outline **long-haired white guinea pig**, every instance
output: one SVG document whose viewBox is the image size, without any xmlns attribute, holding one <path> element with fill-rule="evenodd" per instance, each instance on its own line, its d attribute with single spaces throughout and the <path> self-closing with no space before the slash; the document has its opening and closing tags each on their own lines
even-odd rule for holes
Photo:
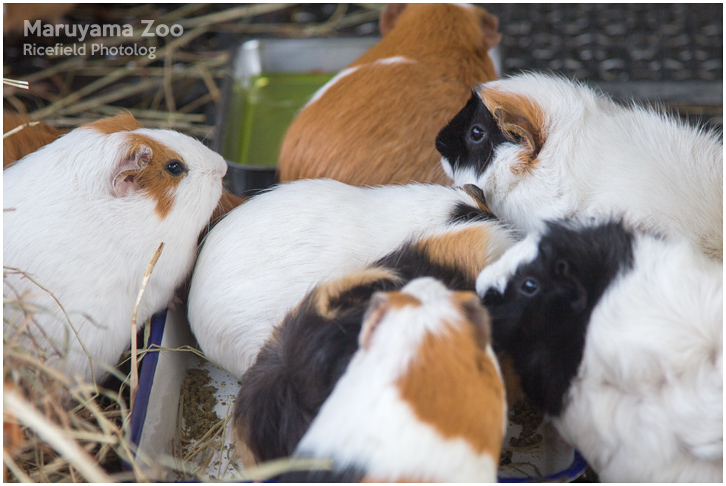
<svg viewBox="0 0 726 486">
<path fill-rule="evenodd" d="M 587 86 L 556 76 L 528 73 L 481 85 L 466 105 L 440 133 L 436 142 L 444 168 L 458 186 L 471 182 L 484 190 L 486 200 L 495 215 L 526 231 L 540 229 L 544 220 L 584 215 L 622 216 L 626 220 L 660 233 L 684 236 L 708 255 L 723 260 L 723 146 L 715 132 L 691 127 L 670 116 L 637 106 L 622 106 Z"/>
<path fill-rule="evenodd" d="M 434 278 L 425 277 L 411 281 L 400 291 L 374 294 L 359 335 L 359 348 L 297 448 L 294 456 L 333 459 L 333 470 L 329 472 L 292 473 L 279 479 L 286 481 L 445 482 L 496 482 L 496 472 L 506 424 L 506 407 L 504 389 L 497 361 L 491 347 L 489 316 L 473 292 L 452 292 Z"/>
<path fill-rule="evenodd" d="M 532 234 L 506 252 L 498 261 L 483 270 L 477 280 L 477 290 L 491 314 L 494 345 L 512 356 L 523 390 L 535 404 L 554 417 L 559 433 L 581 452 L 603 481 L 632 482 L 723 482 L 723 264 L 704 256 L 685 239 L 670 241 L 629 229 L 620 222 L 573 221 L 564 223 L 548 223 L 543 234 Z"/>
<path fill-rule="evenodd" d="M 211 230 L 203 245 L 193 274 L 188 304 L 189 321 L 201 348 L 208 358 L 240 378 L 253 363 L 256 356 L 276 325 L 312 288 L 323 280 L 338 278 L 364 267 L 393 250 L 406 241 L 432 229 L 481 214 L 480 203 L 463 189 L 419 184 L 370 188 L 359 188 L 328 179 L 310 179 L 283 184 L 268 192 L 256 196 L 231 212 Z"/>
<path fill-rule="evenodd" d="M 145 129 L 129 114 L 119 114 L 78 128 L 25 157 L 4 172 L 4 265 L 21 271 L 5 269 L 4 295 L 13 298 L 18 296 L 32 306 L 31 320 L 23 323 L 23 315 L 4 315 L 6 337 L 10 327 L 27 325 L 28 344 L 47 354 L 50 360 L 68 373 L 100 379 L 129 344 L 132 315 L 147 264 L 161 243 L 165 245 L 146 288 L 138 310 L 137 322 L 141 323 L 171 302 L 174 290 L 191 271 L 197 250 L 197 239 L 220 198 L 226 165 L 223 159 L 196 140 L 174 131 Z"/>
</svg>

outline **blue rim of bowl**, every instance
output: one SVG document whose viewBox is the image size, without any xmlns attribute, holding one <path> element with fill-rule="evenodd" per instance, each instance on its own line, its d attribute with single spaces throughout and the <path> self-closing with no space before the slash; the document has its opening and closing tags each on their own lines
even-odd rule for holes
<svg viewBox="0 0 726 486">
<path fill-rule="evenodd" d="M 566 469 L 545 477 L 529 478 L 498 478 L 498 482 L 505 483 L 517 483 L 540 482 L 569 482 L 573 481 L 579 477 L 584 473 L 588 466 L 587 462 L 579 452 L 575 450 L 572 464 Z"/>
<path fill-rule="evenodd" d="M 150 327 L 150 334 L 147 346 L 151 349 L 153 345 L 158 349 L 149 351 L 143 356 L 139 378 L 139 387 L 135 399 L 131 420 L 131 441 L 137 448 L 141 437 L 146 417 L 152 387 L 155 373 L 159 357 L 159 352 L 158 347 L 160 347 L 165 325 L 167 309 L 154 315 L 151 320 Z"/>
</svg>

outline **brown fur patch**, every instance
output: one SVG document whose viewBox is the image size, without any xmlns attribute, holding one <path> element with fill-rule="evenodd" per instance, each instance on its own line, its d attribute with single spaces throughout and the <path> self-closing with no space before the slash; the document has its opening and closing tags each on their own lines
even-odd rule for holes
<svg viewBox="0 0 726 486">
<path fill-rule="evenodd" d="M 450 232 L 425 238 L 416 243 L 416 247 L 427 254 L 430 260 L 439 265 L 456 268 L 464 272 L 468 279 L 474 282 L 484 267 L 491 263 L 488 259 L 486 250 L 490 237 L 487 230 L 479 226 L 473 226 L 454 232 Z"/>
<path fill-rule="evenodd" d="M 511 168 L 512 172 L 517 175 L 530 171 L 536 162 L 539 153 L 545 141 L 544 126 L 544 115 L 540 106 L 533 100 L 525 96 L 512 94 L 493 89 L 485 89 L 480 94 L 485 105 L 493 114 L 505 136 L 512 141 L 519 143 L 525 150 L 520 159 L 520 163 Z"/>
<path fill-rule="evenodd" d="M 152 160 L 134 176 L 136 182 L 139 186 L 140 190 L 151 196 L 156 202 L 156 212 L 161 218 L 165 218 L 171 209 L 174 199 L 174 193 L 176 188 L 187 174 L 183 173 L 176 177 L 165 170 L 166 164 L 173 159 L 177 159 L 183 163 L 183 159 L 175 152 L 166 146 L 147 136 L 133 133 L 128 135 L 131 142 L 128 151 L 129 157 L 144 145 L 152 149 Z"/>
<path fill-rule="evenodd" d="M 257 464 L 257 460 L 247 443 L 248 439 L 248 434 L 246 429 L 244 420 L 235 420 L 233 430 L 234 450 L 234 454 L 242 463 L 244 468 L 249 468 Z"/>
<path fill-rule="evenodd" d="M 386 279 L 397 281 L 401 280 L 395 273 L 388 269 L 377 267 L 372 267 L 361 271 L 348 274 L 341 278 L 320 284 L 315 289 L 312 298 L 315 303 L 315 310 L 322 316 L 329 319 L 335 318 L 338 314 L 338 309 L 333 307 L 331 303 L 339 297 L 340 295 L 354 287 L 367 285 L 377 281 Z"/>
<path fill-rule="evenodd" d="M 10 167 L 17 161 L 29 154 L 50 143 L 57 139 L 67 131 L 57 129 L 41 121 L 38 125 L 31 126 L 27 126 L 15 133 L 3 139 L 3 169 Z M 6 133 L 20 125 L 33 121 L 29 116 L 5 111 L 3 113 L 3 132 Z"/>
<path fill-rule="evenodd" d="M 503 425 L 505 417 L 504 387 L 496 367 L 489 354 L 480 347 L 478 331 L 473 325 L 455 326 L 446 322 L 448 332 L 443 335 L 427 334 L 418 350 L 417 358 L 397 383 L 403 399 L 411 406 L 419 420 L 432 426 L 446 439 L 462 438 L 479 454 L 486 453 L 497 463 L 503 440 Z"/>
<path fill-rule="evenodd" d="M 444 173 L 440 163 L 441 155 L 434 149 L 437 134 L 466 103 L 471 94 L 471 86 L 496 79 L 496 73 L 482 37 L 492 38 L 481 31 L 484 24 L 490 30 L 495 23 L 482 22 L 481 8 L 469 9 L 447 4 L 408 4 L 405 9 L 388 7 L 391 17 L 383 19 L 390 31 L 374 46 L 348 67 L 366 65 L 332 85 L 323 97 L 300 112 L 289 128 L 283 142 L 279 160 L 280 180 L 284 182 L 297 179 L 327 177 L 357 186 L 419 182 L 429 182 L 450 185 L 451 181 Z M 372 65 L 376 60 L 400 56 L 415 62 L 383 65 Z"/>
<path fill-rule="evenodd" d="M 127 131 L 132 131 L 143 128 L 143 127 L 134 117 L 130 112 L 123 111 L 112 117 L 105 118 L 80 126 L 85 127 L 92 128 L 105 135 L 109 135 L 113 133 Z"/>
<path fill-rule="evenodd" d="M 389 308 L 394 309 L 399 309 L 408 306 L 414 307 L 418 307 L 422 305 L 421 301 L 417 298 L 407 293 L 399 292 L 391 292 L 387 294 L 387 299 Z"/>
</svg>

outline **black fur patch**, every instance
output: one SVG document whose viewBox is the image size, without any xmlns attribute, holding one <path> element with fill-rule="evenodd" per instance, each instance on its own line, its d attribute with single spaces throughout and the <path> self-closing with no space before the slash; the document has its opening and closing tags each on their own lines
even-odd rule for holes
<svg viewBox="0 0 726 486">
<path fill-rule="evenodd" d="M 481 175 L 489 165 L 496 147 L 507 140 L 490 111 L 486 107 L 477 93 L 472 90 L 472 96 L 464 107 L 439 133 L 436 139 L 435 146 L 439 153 L 449 161 L 454 172 L 460 167 L 475 167 L 477 175 Z"/>
<path fill-rule="evenodd" d="M 579 228 L 563 223 L 548 223 L 546 231 L 539 243 L 537 259 L 521 265 L 507 284 L 503 295 L 492 289 L 482 299 L 491 314 L 494 346 L 508 353 L 513 359 L 525 393 L 533 403 L 551 415 L 559 415 L 563 408 L 567 390 L 581 363 L 587 328 L 592 311 L 607 288 L 619 273 L 631 269 L 633 264 L 633 234 L 625 229 L 619 221 L 601 225 Z"/>
<path fill-rule="evenodd" d="M 460 223 L 476 221 L 495 221 L 498 219 L 491 212 L 482 210 L 480 208 L 471 206 L 463 202 L 458 202 L 450 214 L 450 223 Z"/>
<path fill-rule="evenodd" d="M 276 478 L 278 482 L 289 483 L 295 482 L 308 483 L 355 483 L 359 482 L 365 477 L 365 473 L 360 469 L 353 467 L 349 467 L 345 469 L 329 471 L 324 470 L 302 471 L 297 471 L 285 473 Z"/>
<path fill-rule="evenodd" d="M 331 306 L 340 306 L 340 312 L 331 320 L 318 314 L 312 293 L 308 295 L 301 304 L 298 311 L 287 315 L 273 337 L 262 348 L 255 363 L 241 379 L 241 388 L 236 400 L 234 414 L 235 428 L 244 427 L 247 445 L 258 460 L 265 461 L 292 455 L 298 443 L 346 368 L 357 348 L 363 315 L 374 292 L 392 290 L 399 286 L 396 282 L 384 279 L 364 285 L 353 287 L 339 297 Z"/>
</svg>

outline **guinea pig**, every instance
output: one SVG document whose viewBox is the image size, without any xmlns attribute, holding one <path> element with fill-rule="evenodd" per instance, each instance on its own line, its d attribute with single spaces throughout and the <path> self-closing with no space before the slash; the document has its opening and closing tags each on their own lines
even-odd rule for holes
<svg viewBox="0 0 726 486">
<path fill-rule="evenodd" d="M 450 289 L 473 291 L 476 279 L 482 268 L 497 259 L 513 243 L 507 232 L 497 221 L 484 219 L 432 231 L 419 239 L 408 241 L 364 270 L 354 271 L 340 278 L 320 283 L 281 321 L 260 351 L 254 364 L 243 376 L 234 409 L 234 428 L 237 439 L 237 450 L 245 465 L 290 456 L 325 400 L 330 394 L 357 348 L 362 319 L 374 292 L 401 289 L 408 281 L 425 276 L 436 277 Z"/>
<path fill-rule="evenodd" d="M 382 40 L 322 87 L 296 116 L 284 138 L 279 159 L 280 181 L 327 177 L 358 186 L 418 182 L 430 182 L 448 185 L 452 182 L 442 171 L 434 144 L 438 131 L 464 104 L 474 84 L 496 79 L 496 71 L 487 51 L 499 44 L 498 19 L 482 8 L 463 4 L 388 4 L 380 19 Z"/>
<path fill-rule="evenodd" d="M 434 228 L 445 226 L 451 222 L 476 218 L 481 204 L 464 189 L 422 184 L 361 188 L 326 179 L 312 179 L 284 184 L 256 196 L 232 211 L 210 231 L 202 247 L 192 278 L 188 304 L 188 318 L 199 345 L 209 359 L 239 378 L 253 363 L 258 352 L 282 318 L 317 284 L 324 280 L 338 278 L 365 267 L 393 250 L 406 241 Z"/>
<path fill-rule="evenodd" d="M 11 329 L 23 327 L 27 333 L 28 345 L 47 355 L 49 361 L 69 374 L 100 380 L 129 344 L 132 316 L 144 273 L 152 256 L 163 241 L 164 246 L 138 307 L 137 322 L 141 323 L 168 305 L 175 289 L 191 271 L 197 252 L 197 238 L 219 201 L 227 165 L 222 158 L 194 139 L 173 131 L 144 129 L 130 114 L 121 114 L 82 126 L 27 156 L 4 172 L 4 295 L 8 298 L 20 297 L 31 308 L 30 317 L 4 314 L 4 328 L 6 336 Z"/>
<path fill-rule="evenodd" d="M 420 278 L 409 283 L 399 292 L 375 293 L 363 321 L 358 350 L 298 446 L 294 456 L 333 459 L 333 469 L 329 472 L 301 472 L 282 475 L 280 481 L 445 482 L 496 482 L 497 465 L 506 425 L 506 405 L 499 367 L 491 346 L 489 317 L 473 292 L 452 292 L 434 278 Z"/>
<path fill-rule="evenodd" d="M 670 116 L 637 106 L 621 106 L 602 94 L 582 84 L 551 75 L 529 73 L 483 84 L 463 108 L 439 134 L 436 141 L 444 169 L 457 185 L 471 183 L 481 187 L 493 213 L 524 231 L 540 230 L 544 220 L 580 215 L 618 217 L 658 233 L 684 236 L 711 257 L 723 260 L 723 148 L 716 132 L 691 127 Z"/>
<path fill-rule="evenodd" d="M 8 167 L 28 154 L 33 152 L 43 146 L 54 141 L 66 132 L 58 129 L 43 122 L 39 122 L 37 125 L 27 126 L 3 139 L 3 169 Z M 22 125 L 33 121 L 29 116 L 11 112 L 3 111 L 3 131 L 6 133 Z"/>
<path fill-rule="evenodd" d="M 494 346 L 511 354 L 525 394 L 552 417 L 561 436 L 578 449 L 603 481 L 628 482 L 723 482 L 723 264 L 703 255 L 685 239 L 668 240 L 630 229 L 620 221 L 548 222 L 542 234 L 532 234 L 506 252 L 498 261 L 482 270 L 475 287 L 491 314 Z"/>
</svg>

